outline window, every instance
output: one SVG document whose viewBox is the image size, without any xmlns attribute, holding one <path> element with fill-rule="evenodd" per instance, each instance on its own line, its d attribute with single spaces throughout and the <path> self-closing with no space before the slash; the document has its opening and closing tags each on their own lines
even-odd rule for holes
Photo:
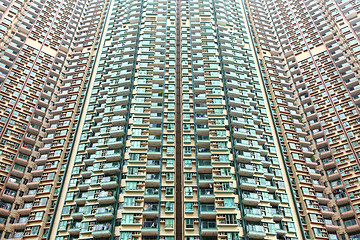
<svg viewBox="0 0 360 240">
<path fill-rule="evenodd" d="M 219 155 L 219 161 L 221 162 L 225 162 L 229 161 L 229 156 L 227 155 L 221 154 L 223 155 Z"/>
<path fill-rule="evenodd" d="M 165 229 L 171 228 L 172 230 L 173 226 L 173 219 L 165 219 Z"/>
<path fill-rule="evenodd" d="M 128 182 L 130 181 L 126 182 L 126 190 L 136 190 L 136 188 L 137 182 Z"/>
<path fill-rule="evenodd" d="M 73 200 L 74 192 L 68 192 L 66 195 L 66 200 L 65 198 L 66 201 Z"/>
<path fill-rule="evenodd" d="M 169 168 L 173 168 L 174 166 L 174 159 L 167 159 L 166 162 L 166 167 Z"/>
<path fill-rule="evenodd" d="M 227 240 L 239 240 L 239 234 L 237 233 L 227 233 Z"/>
<path fill-rule="evenodd" d="M 167 149 L 167 154 L 172 154 L 170 155 L 174 154 L 174 147 L 170 146 L 168 146 Z"/>
<path fill-rule="evenodd" d="M 69 187 L 75 187 L 77 182 L 77 179 L 71 178 L 73 179 L 70 179 Z"/>
<path fill-rule="evenodd" d="M 48 198 L 41 198 L 39 204 L 41 206 L 42 206 L 46 205 Z"/>
<path fill-rule="evenodd" d="M 128 170 L 128 175 L 137 175 L 138 173 L 138 168 L 136 167 L 129 167 Z"/>
<path fill-rule="evenodd" d="M 173 195 L 174 188 L 172 187 L 166 187 L 166 195 L 169 195 L 167 196 L 172 195 Z"/>
<path fill-rule="evenodd" d="M 41 226 L 35 226 L 31 228 L 30 236 L 31 235 L 38 235 L 40 227 Z"/>
<path fill-rule="evenodd" d="M 189 229 L 190 227 L 190 229 L 194 228 L 194 219 L 185 219 L 185 228 Z"/>
<path fill-rule="evenodd" d="M 133 128 L 132 131 L 132 135 L 135 136 L 140 136 L 142 132 L 142 129 L 138 128 Z"/>
<path fill-rule="evenodd" d="M 290 222 L 287 223 L 288 231 L 291 232 L 296 232 L 295 226 L 294 223 Z"/>
<path fill-rule="evenodd" d="M 129 223 L 133 223 L 134 214 L 123 214 L 122 217 L 122 223 L 127 223 L 125 224 Z"/>
<path fill-rule="evenodd" d="M 60 221 L 59 224 L 58 230 L 61 231 L 65 231 L 67 226 L 67 221 Z"/>
<path fill-rule="evenodd" d="M 124 197 L 124 206 L 135 206 L 135 197 Z"/>
<path fill-rule="evenodd" d="M 192 167 L 192 163 L 191 159 L 185 159 L 184 162 L 184 167 L 190 167 L 191 168 Z"/>
<path fill-rule="evenodd" d="M 225 182 L 223 183 L 222 184 L 222 190 L 226 191 L 230 190 L 233 191 L 232 182 Z"/>
<path fill-rule="evenodd" d="M 173 172 L 170 172 L 166 173 L 166 181 L 174 181 L 174 173 Z"/>
<path fill-rule="evenodd" d="M 225 217 L 225 224 L 237 224 L 237 222 L 236 215 L 234 214 L 226 214 Z"/>
<path fill-rule="evenodd" d="M 191 141 L 191 135 L 184 135 L 184 142 L 186 143 L 190 143 Z"/>
<path fill-rule="evenodd" d="M 167 136 L 167 141 L 168 143 L 173 142 L 174 142 L 174 135 L 172 134 L 168 135 Z"/>
<path fill-rule="evenodd" d="M 174 203 L 172 202 L 166 202 L 165 209 L 166 212 L 172 212 L 173 210 Z"/>
<path fill-rule="evenodd" d="M 71 206 L 64 206 L 62 210 L 62 215 L 69 215 L 70 214 Z"/>
<path fill-rule="evenodd" d="M 43 216 L 44 212 L 42 211 L 40 212 L 36 212 L 35 216 L 35 220 L 41 220 Z"/>
<path fill-rule="evenodd" d="M 140 148 L 141 144 L 141 141 L 131 141 L 131 147 L 134 148 Z"/>
<path fill-rule="evenodd" d="M 193 191 L 192 187 L 185 187 L 185 196 L 192 196 L 193 195 Z"/>
<path fill-rule="evenodd" d="M 224 207 L 235 207 L 235 205 L 234 198 L 224 198 Z"/>
<path fill-rule="evenodd" d="M 132 232 L 121 232 L 120 236 L 120 240 L 132 240 Z"/>
<path fill-rule="evenodd" d="M 186 202 L 185 205 L 185 211 L 188 212 L 192 212 L 193 210 L 193 203 L 189 202 Z"/>
</svg>

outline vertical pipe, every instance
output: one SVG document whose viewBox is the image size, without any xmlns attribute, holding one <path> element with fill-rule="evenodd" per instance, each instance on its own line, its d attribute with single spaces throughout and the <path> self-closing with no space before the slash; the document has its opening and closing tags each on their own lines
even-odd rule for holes
<svg viewBox="0 0 360 240">
<path fill-rule="evenodd" d="M 184 239 L 183 235 L 183 204 L 183 186 L 182 182 L 183 180 L 182 147 L 182 126 L 181 99 L 182 101 L 181 94 L 181 44 L 181 0 L 176 0 L 176 20 L 175 24 L 176 32 L 176 51 L 175 53 L 176 57 L 175 68 L 176 66 L 175 85 L 175 94 L 176 110 L 175 114 L 176 118 L 175 125 L 176 133 L 176 153 L 175 158 L 176 164 L 176 168 L 175 172 L 176 176 L 176 184 L 175 188 L 176 194 L 176 213 L 175 217 L 176 223 L 175 239 L 180 240 Z"/>
</svg>

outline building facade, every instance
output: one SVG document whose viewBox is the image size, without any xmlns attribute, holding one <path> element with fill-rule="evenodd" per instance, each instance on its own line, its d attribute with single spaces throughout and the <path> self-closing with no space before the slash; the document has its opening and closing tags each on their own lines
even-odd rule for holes
<svg viewBox="0 0 360 240">
<path fill-rule="evenodd" d="M 235 240 L 270 239 L 360 239 L 360 228 L 358 216 L 360 137 L 359 44 L 359 1 L 323 0 L 311 1 L 271 0 L 30 0 L 4 0 L 0 6 L 0 146 L 0 239 L 119 239 L 204 240 L 227 239 Z"/>
<path fill-rule="evenodd" d="M 245 1 L 252 28 L 258 59 L 278 130 L 280 140 L 292 183 L 306 239 L 359 239 L 358 199 L 359 137 L 359 52 L 359 29 L 358 24 L 359 2 L 355 1 L 252 1 Z"/>
</svg>

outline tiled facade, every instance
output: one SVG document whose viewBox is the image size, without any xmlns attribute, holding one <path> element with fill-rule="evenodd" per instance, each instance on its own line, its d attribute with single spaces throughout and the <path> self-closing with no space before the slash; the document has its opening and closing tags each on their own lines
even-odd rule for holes
<svg viewBox="0 0 360 240">
<path fill-rule="evenodd" d="M 53 239 L 60 240 L 81 239 L 164 240 L 183 239 L 187 240 L 318 239 L 359 239 L 359 165 L 360 151 L 359 30 L 360 1 L 320 0 L 111 0 L 3 0 L 0 6 L 0 239 Z"/>
</svg>

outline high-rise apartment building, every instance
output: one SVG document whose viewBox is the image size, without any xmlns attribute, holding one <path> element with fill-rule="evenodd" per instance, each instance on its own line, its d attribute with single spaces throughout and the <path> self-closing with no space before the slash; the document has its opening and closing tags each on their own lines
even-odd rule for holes
<svg viewBox="0 0 360 240">
<path fill-rule="evenodd" d="M 292 183 L 305 235 L 309 239 L 360 239 L 359 216 L 359 161 L 360 153 L 359 138 L 360 108 L 359 63 L 360 50 L 359 41 L 359 1 L 257 1 L 245 0 L 260 66 L 278 131 L 281 145 Z"/>
<path fill-rule="evenodd" d="M 73 240 L 77 239 L 166 240 L 213 240 L 294 239 L 337 240 L 360 239 L 359 207 L 360 107 L 359 67 L 360 51 L 360 2 L 355 0 L 114 0 L 2 0 L 0 7 L 0 239 L 26 239 Z"/>
</svg>

